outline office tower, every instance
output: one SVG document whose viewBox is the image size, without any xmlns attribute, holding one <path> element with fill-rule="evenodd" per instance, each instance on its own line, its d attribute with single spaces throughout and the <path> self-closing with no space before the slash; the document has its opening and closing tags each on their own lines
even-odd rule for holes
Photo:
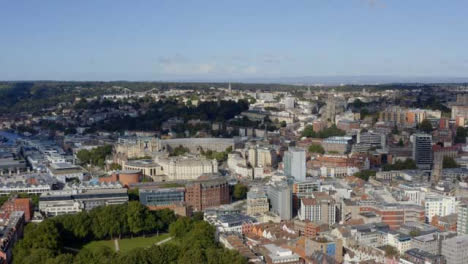
<svg viewBox="0 0 468 264">
<path fill-rule="evenodd" d="M 271 148 L 267 147 L 261 147 L 257 148 L 257 166 L 262 167 L 276 167 L 277 165 L 277 155 L 275 150 Z"/>
<path fill-rule="evenodd" d="M 248 154 L 248 160 L 251 166 L 253 167 L 257 167 L 257 149 L 254 147 L 253 147 L 249 149 Z"/>
<path fill-rule="evenodd" d="M 413 152 L 413 158 L 416 163 L 417 167 L 421 169 L 431 169 L 432 159 L 432 136 L 427 134 L 414 134 L 413 136 L 412 134 Z"/>
<path fill-rule="evenodd" d="M 466 202 L 462 202 L 458 205 L 457 212 L 458 210 L 457 219 L 457 231 L 458 235 L 464 235 L 468 234 L 468 203 Z"/>
<path fill-rule="evenodd" d="M 283 161 L 284 163 L 284 171 L 287 177 L 288 176 L 294 177 L 297 181 L 305 181 L 306 177 L 306 155 L 305 150 L 295 147 L 291 147 L 285 152 Z"/>
<path fill-rule="evenodd" d="M 310 198 L 301 198 L 301 206 L 299 214 L 299 219 L 304 221 L 305 220 L 309 220 L 313 222 L 324 223 L 330 225 L 334 224 L 336 221 L 336 204 L 334 199 L 329 195 L 325 193 L 318 192 L 314 192 Z"/>
<path fill-rule="evenodd" d="M 461 235 L 463 236 L 458 236 L 442 241 L 442 253 L 446 258 L 447 264 L 466 264 L 468 259 L 468 235 Z"/>
<path fill-rule="evenodd" d="M 281 220 L 290 220 L 292 217 L 292 194 L 290 186 L 286 182 L 276 183 L 278 184 L 268 186 L 267 193 L 270 203 L 271 207 L 271 211 L 280 216 Z"/>
<path fill-rule="evenodd" d="M 327 120 L 333 123 L 335 123 L 335 118 L 337 113 L 336 106 L 336 100 L 334 96 L 335 95 L 329 95 L 327 100 L 326 103 L 326 116 Z"/>
</svg>

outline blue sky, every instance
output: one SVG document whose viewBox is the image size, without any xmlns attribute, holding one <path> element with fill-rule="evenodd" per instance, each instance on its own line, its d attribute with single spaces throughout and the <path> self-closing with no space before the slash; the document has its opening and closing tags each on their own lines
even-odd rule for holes
<svg viewBox="0 0 468 264">
<path fill-rule="evenodd" d="M 462 0 L 287 0 L 212 0 L 171 0 L 133 1 L 123 0 L 73 1 L 3 0 L 0 9 L 0 80 L 190 80 L 223 80 L 309 76 L 355 76 L 359 75 L 468 77 L 468 1 Z"/>
</svg>

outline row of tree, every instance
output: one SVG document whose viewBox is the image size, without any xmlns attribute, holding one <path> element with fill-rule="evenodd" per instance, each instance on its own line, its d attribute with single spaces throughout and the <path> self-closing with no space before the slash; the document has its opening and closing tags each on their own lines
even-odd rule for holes
<svg viewBox="0 0 468 264">
<path fill-rule="evenodd" d="M 394 164 L 386 164 L 382 167 L 383 171 L 400 170 L 404 170 L 417 169 L 417 166 L 414 160 L 410 159 L 407 159 L 404 161 L 397 160 Z"/>
<path fill-rule="evenodd" d="M 170 226 L 169 231 L 170 233 L 178 242 L 180 253 L 177 257 L 177 263 L 215 263 L 226 264 L 231 263 L 236 264 L 247 263 L 246 259 L 237 252 L 224 249 L 215 242 L 215 228 L 206 222 L 204 221 L 192 219 L 185 217 L 179 219 Z M 171 264 L 171 261 L 166 262 Z"/>
<path fill-rule="evenodd" d="M 302 134 L 303 137 L 320 138 L 326 138 L 334 136 L 343 136 L 347 133 L 346 132 L 336 127 L 336 125 L 333 125 L 318 132 L 315 132 L 312 125 L 307 125 L 309 126 L 306 126 Z"/>
<path fill-rule="evenodd" d="M 105 161 L 107 156 L 109 156 L 112 152 L 112 145 L 106 145 L 104 146 L 100 146 L 91 150 L 83 149 L 77 152 L 77 157 L 80 161 L 83 164 L 88 165 L 86 164 L 96 165 L 102 167 L 105 165 Z"/>
<path fill-rule="evenodd" d="M 98 207 L 88 212 L 83 212 L 73 215 L 65 215 L 47 219 L 39 224 L 32 223 L 27 225 L 24 232 L 24 238 L 17 243 L 14 248 L 14 263 L 46 263 L 45 261 L 35 262 L 31 262 L 32 259 L 36 260 L 45 258 L 49 259 L 53 259 L 66 252 L 65 246 L 77 246 L 77 244 L 83 244 L 93 240 L 100 240 L 123 236 L 146 234 L 160 232 L 166 232 L 171 224 L 177 219 L 171 210 L 150 211 L 137 201 L 121 205 L 111 205 L 102 207 Z"/>
<path fill-rule="evenodd" d="M 374 177 L 376 175 L 376 171 L 372 170 L 362 170 L 362 171 L 355 173 L 354 176 L 364 180 L 367 181 L 372 177 Z"/>
<path fill-rule="evenodd" d="M 227 148 L 225 149 L 227 150 L 220 152 L 209 150 L 205 151 L 202 149 L 201 149 L 200 153 L 208 159 L 215 159 L 219 162 L 223 162 L 227 160 L 228 156 L 228 154 L 232 152 L 232 148 L 231 146 Z"/>
<path fill-rule="evenodd" d="M 106 120 L 96 125 L 94 129 L 101 129 L 109 131 L 136 130 L 153 130 L 161 131 L 163 123 L 169 119 L 174 117 L 178 117 L 186 121 L 193 119 L 212 122 L 223 122 L 231 119 L 249 108 L 249 103 L 245 100 L 233 101 L 203 102 L 196 106 L 188 106 L 183 103 L 176 100 L 167 99 L 152 103 L 148 106 L 148 110 L 144 114 L 137 117 L 131 117 L 127 116 L 114 118 Z M 196 132 L 197 127 L 182 126 L 175 129 L 181 132 L 188 129 L 190 133 Z"/>
<path fill-rule="evenodd" d="M 28 224 L 25 230 L 24 238 L 17 243 L 14 249 L 14 264 L 20 264 L 30 263 L 65 264 L 69 263 L 78 264 L 127 264 L 131 263 L 148 264 L 178 263 L 183 264 L 203 263 L 240 264 L 247 263 L 245 258 L 237 252 L 225 249 L 215 242 L 215 228 L 202 220 L 202 215 L 198 214 L 192 218 L 184 217 L 177 219 L 171 211 L 165 210 L 150 212 L 137 202 L 131 202 L 127 205 L 110 206 L 97 208 L 88 213 L 84 212 L 76 215 L 67 215 L 45 220 L 39 224 Z M 137 248 L 125 253 L 116 253 L 108 247 L 100 247 L 92 249 L 82 249 L 78 252 L 69 251 L 67 246 L 83 243 L 97 239 L 109 238 L 120 234 L 141 234 L 142 232 L 155 230 L 164 231 L 168 230 L 174 240 L 159 246 L 154 245 L 148 248 Z"/>
</svg>

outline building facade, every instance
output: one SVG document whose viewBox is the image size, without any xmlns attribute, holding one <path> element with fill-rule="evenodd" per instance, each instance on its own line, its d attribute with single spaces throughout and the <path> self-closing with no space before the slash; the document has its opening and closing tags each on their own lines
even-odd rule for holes
<svg viewBox="0 0 468 264">
<path fill-rule="evenodd" d="M 448 264 L 466 264 L 468 259 L 468 235 L 461 235 L 463 236 L 458 236 L 442 241 L 442 254 L 446 259 Z"/>
<path fill-rule="evenodd" d="M 267 194 L 271 207 L 271 211 L 278 215 L 282 220 L 290 220 L 292 217 L 292 194 L 290 186 L 289 187 L 287 183 L 284 182 L 268 186 Z"/>
<path fill-rule="evenodd" d="M 250 190 L 247 194 L 247 215 L 252 215 L 265 213 L 269 211 L 269 207 L 268 198 L 265 192 L 260 190 Z"/>
<path fill-rule="evenodd" d="M 230 203 L 230 193 L 229 186 L 228 182 L 224 179 L 220 178 L 215 178 L 213 179 L 199 180 L 191 182 L 186 187 L 185 199 L 187 204 L 188 205 L 192 206 L 194 211 L 202 211 L 208 208 Z"/>
<path fill-rule="evenodd" d="M 83 190 L 51 191 L 51 192 L 42 194 L 39 199 L 39 210 L 49 216 L 55 216 L 65 214 L 82 212 L 84 210 L 90 210 L 96 207 L 105 205 L 122 204 L 128 201 L 127 189 L 123 188 L 119 189 L 86 190 Z"/>
<path fill-rule="evenodd" d="M 298 181 L 306 181 L 306 155 L 305 150 L 299 148 L 291 147 L 284 154 L 283 162 L 284 164 L 284 171 L 287 176 L 294 177 Z"/>
<path fill-rule="evenodd" d="M 413 144 L 412 153 L 413 159 L 418 167 L 418 168 L 423 169 L 431 169 L 432 161 L 433 161 L 432 154 L 432 136 L 427 134 L 413 134 L 412 137 L 412 146 Z"/>
</svg>

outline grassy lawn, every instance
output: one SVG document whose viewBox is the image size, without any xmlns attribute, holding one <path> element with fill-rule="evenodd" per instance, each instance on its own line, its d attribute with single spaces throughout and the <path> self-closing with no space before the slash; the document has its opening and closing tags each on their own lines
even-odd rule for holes
<svg viewBox="0 0 468 264">
<path fill-rule="evenodd" d="M 127 238 L 118 240 L 120 248 L 120 252 L 126 252 L 136 248 L 142 248 L 149 247 L 158 242 L 169 237 L 169 234 L 163 234 L 156 236 L 157 235 L 146 237 L 141 237 Z M 114 240 L 101 240 L 99 241 L 93 241 L 83 246 L 85 248 L 92 250 L 103 246 L 111 248 L 113 250 L 115 250 L 114 244 Z"/>
</svg>

